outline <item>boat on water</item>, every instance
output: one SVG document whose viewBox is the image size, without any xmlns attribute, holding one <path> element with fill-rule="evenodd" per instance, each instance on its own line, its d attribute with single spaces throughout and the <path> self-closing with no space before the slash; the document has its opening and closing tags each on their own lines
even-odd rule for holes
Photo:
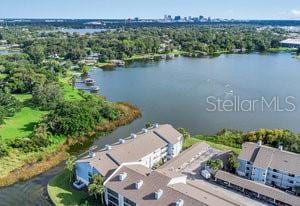
<svg viewBox="0 0 300 206">
<path fill-rule="evenodd" d="M 94 92 L 98 92 L 100 89 L 100 87 L 98 86 L 92 86 L 90 89 L 90 91 L 94 93 Z"/>
<path fill-rule="evenodd" d="M 88 79 L 85 79 L 85 83 L 88 85 L 94 85 L 95 84 L 95 80 L 90 78 L 86 78 Z"/>
</svg>

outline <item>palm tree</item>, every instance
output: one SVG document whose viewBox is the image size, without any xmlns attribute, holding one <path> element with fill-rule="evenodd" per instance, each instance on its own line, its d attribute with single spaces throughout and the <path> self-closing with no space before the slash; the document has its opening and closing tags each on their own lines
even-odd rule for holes
<svg viewBox="0 0 300 206">
<path fill-rule="evenodd" d="M 104 179 L 101 175 L 97 174 L 93 176 L 91 181 L 88 187 L 88 191 L 90 195 L 93 195 L 96 200 L 98 196 L 100 196 L 102 205 L 104 205 L 103 198 L 103 194 L 105 190 L 104 183 Z"/>
<path fill-rule="evenodd" d="M 66 162 L 65 167 L 66 170 L 69 171 L 70 175 L 69 180 L 71 183 L 73 175 L 74 174 L 75 166 L 76 157 L 74 156 L 70 156 Z"/>
</svg>

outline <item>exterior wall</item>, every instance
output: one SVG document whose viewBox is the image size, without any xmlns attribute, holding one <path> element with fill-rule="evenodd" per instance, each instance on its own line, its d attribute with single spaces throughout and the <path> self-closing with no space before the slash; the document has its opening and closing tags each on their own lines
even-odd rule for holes
<svg viewBox="0 0 300 206">
<path fill-rule="evenodd" d="M 265 183 L 266 183 L 267 170 L 256 167 L 253 167 L 252 169 L 251 180 L 258 182 Z"/>
<path fill-rule="evenodd" d="M 130 206 L 132 205 L 137 206 L 135 205 L 137 204 L 132 201 L 129 202 L 131 203 L 126 203 L 125 201 L 126 197 L 125 197 L 120 194 L 116 193 L 117 194 L 112 194 L 109 192 L 109 188 L 105 188 L 105 192 L 104 196 L 106 205 L 111 206 L 109 205 L 120 206 Z M 116 203 L 111 202 L 112 198 Z"/>
<path fill-rule="evenodd" d="M 239 168 L 237 170 L 237 174 L 240 176 L 246 176 L 246 171 L 247 161 L 239 159 Z"/>
<path fill-rule="evenodd" d="M 175 144 L 170 144 L 169 142 L 168 149 L 168 156 L 171 157 L 171 158 L 176 156 L 180 154 L 178 153 L 180 153 L 182 149 L 183 142 L 182 140 L 180 141 Z"/>
<path fill-rule="evenodd" d="M 247 177 L 245 178 L 251 179 L 252 172 L 253 168 L 250 162 L 243 160 L 239 159 L 240 165 L 238 169 L 237 170 L 237 174 L 240 176 Z"/>
<path fill-rule="evenodd" d="M 87 185 L 88 185 L 91 177 L 96 174 L 99 174 L 97 170 L 89 165 L 89 163 L 85 162 L 79 162 L 81 163 L 76 163 L 75 170 L 76 174 L 76 178 L 77 180 L 81 180 L 83 182 Z"/>
<path fill-rule="evenodd" d="M 76 178 L 77 180 L 81 180 L 83 182 L 87 185 L 88 185 L 90 176 L 88 175 L 93 172 L 93 170 L 90 166 L 89 163 L 81 162 L 80 163 L 76 163 L 76 170 L 75 168 L 76 174 Z"/>
<path fill-rule="evenodd" d="M 166 147 L 162 147 L 164 148 L 160 148 L 148 155 L 144 157 L 140 160 L 142 164 L 149 168 L 151 168 L 156 164 L 163 159 L 165 159 L 167 155 L 167 152 L 168 148 Z"/>
<path fill-rule="evenodd" d="M 292 176 L 277 170 L 270 169 L 268 170 L 267 179 L 267 184 L 271 185 L 275 185 L 281 188 L 295 191 L 295 187 L 300 185 L 300 176 Z"/>
</svg>

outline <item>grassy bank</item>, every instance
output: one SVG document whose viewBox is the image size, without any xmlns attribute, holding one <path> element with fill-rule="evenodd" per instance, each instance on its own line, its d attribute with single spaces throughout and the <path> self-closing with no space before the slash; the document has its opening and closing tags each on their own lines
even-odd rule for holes
<svg viewBox="0 0 300 206">
<path fill-rule="evenodd" d="M 236 153 L 237 154 L 239 154 L 241 150 L 240 148 L 236 148 L 228 146 L 221 144 L 216 143 L 209 141 L 201 136 L 199 135 L 200 136 L 195 135 L 197 136 L 194 136 L 185 140 L 184 143 L 183 148 L 185 149 L 189 147 L 198 142 L 204 142 L 211 146 L 213 148 L 223 151 L 232 151 Z"/>
<path fill-rule="evenodd" d="M 270 48 L 266 51 L 269 52 L 292 52 L 296 50 L 292 48 L 283 47 L 279 47 L 277 48 Z"/>
<path fill-rule="evenodd" d="M 117 103 L 117 107 L 122 110 L 123 114 L 118 120 L 108 122 L 104 122 L 99 125 L 91 132 L 81 137 L 72 138 L 72 137 L 67 138 L 65 137 L 54 137 L 54 143 L 48 147 L 41 151 L 28 153 L 24 153 L 16 150 L 10 151 L 9 155 L 0 159 L 0 186 L 7 186 L 19 181 L 27 180 L 39 174 L 40 174 L 57 165 L 64 160 L 69 156 L 68 151 L 71 146 L 79 142 L 82 143 L 91 139 L 92 138 L 97 137 L 97 135 L 109 132 L 120 126 L 128 124 L 137 118 L 141 116 L 140 110 L 136 107 L 128 103 Z"/>
</svg>

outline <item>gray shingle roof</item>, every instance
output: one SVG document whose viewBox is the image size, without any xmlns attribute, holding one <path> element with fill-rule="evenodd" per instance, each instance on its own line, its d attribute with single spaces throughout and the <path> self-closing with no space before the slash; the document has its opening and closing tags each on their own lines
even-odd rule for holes
<svg viewBox="0 0 300 206">
<path fill-rule="evenodd" d="M 300 198 L 296 196 L 287 193 L 280 190 L 257 182 L 242 178 L 224 171 L 219 170 L 216 174 L 215 177 L 222 180 L 229 182 L 233 184 L 260 194 L 273 198 L 282 202 L 284 202 L 294 206 L 300 206 Z"/>
<path fill-rule="evenodd" d="M 287 173 L 295 174 L 296 176 L 300 176 L 300 155 L 295 153 L 290 152 L 283 150 L 262 145 L 263 146 L 259 146 L 255 143 L 247 142 L 242 145 L 242 150 L 239 156 L 239 159 L 252 162 L 254 166 L 262 169 L 266 169 L 270 168 L 272 169 L 276 169 L 282 172 Z"/>
</svg>

